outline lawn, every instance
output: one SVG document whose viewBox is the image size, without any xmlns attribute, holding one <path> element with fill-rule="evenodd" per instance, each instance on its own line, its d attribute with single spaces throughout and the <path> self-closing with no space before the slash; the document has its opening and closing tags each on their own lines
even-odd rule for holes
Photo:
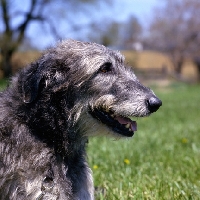
<svg viewBox="0 0 200 200">
<path fill-rule="evenodd" d="M 147 118 L 137 118 L 138 130 L 133 138 L 116 140 L 102 137 L 96 138 L 91 138 L 88 147 L 88 157 L 90 165 L 93 170 L 94 182 L 96 189 L 96 199 L 119 200 L 126 200 L 133 199 L 138 200 L 142 199 L 147 200 L 171 200 L 175 199 L 180 200 L 187 200 L 200 199 L 200 110 L 199 106 L 200 98 L 200 86 L 189 86 L 178 84 L 174 84 L 162 90 L 155 88 L 156 94 L 163 100 L 163 105 L 158 112 Z"/>
</svg>

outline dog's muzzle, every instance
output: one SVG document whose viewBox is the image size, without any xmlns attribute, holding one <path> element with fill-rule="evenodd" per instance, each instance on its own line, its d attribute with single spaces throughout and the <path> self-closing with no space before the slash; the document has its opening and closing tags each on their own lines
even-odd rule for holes
<svg viewBox="0 0 200 200">
<path fill-rule="evenodd" d="M 131 137 L 133 136 L 135 131 L 137 131 L 137 125 L 136 121 L 131 120 L 128 116 L 124 116 L 124 114 L 120 115 L 111 110 L 107 110 L 97 107 L 99 108 L 89 108 L 89 112 L 93 118 L 97 119 L 98 120 L 109 128 L 113 131 L 123 136 L 127 137 Z M 146 105 L 148 112 L 149 113 L 145 115 L 147 116 L 152 113 L 157 111 L 162 104 L 162 101 L 155 96 L 152 96 L 147 99 L 146 100 Z"/>
</svg>

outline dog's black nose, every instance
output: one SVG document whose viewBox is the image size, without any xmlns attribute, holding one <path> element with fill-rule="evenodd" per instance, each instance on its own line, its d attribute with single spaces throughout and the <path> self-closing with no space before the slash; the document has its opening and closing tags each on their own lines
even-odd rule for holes
<svg viewBox="0 0 200 200">
<path fill-rule="evenodd" d="M 147 101 L 148 108 L 151 113 L 154 112 L 156 112 L 162 104 L 162 101 L 156 97 L 150 97 Z"/>
</svg>

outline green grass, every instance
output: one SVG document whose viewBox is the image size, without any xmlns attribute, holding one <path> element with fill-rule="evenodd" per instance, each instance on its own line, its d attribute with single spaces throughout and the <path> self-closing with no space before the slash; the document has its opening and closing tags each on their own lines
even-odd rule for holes
<svg viewBox="0 0 200 200">
<path fill-rule="evenodd" d="M 96 199 L 119 200 L 145 199 L 146 200 L 171 200 L 175 199 L 180 200 L 191 200 L 200 198 L 200 110 L 199 106 L 200 98 L 200 86 L 187 86 L 178 84 L 174 84 L 169 88 L 162 91 L 159 89 L 156 94 L 162 99 L 163 105 L 158 112 L 147 118 L 137 118 L 138 129 L 134 137 L 128 140 L 124 139 L 116 140 L 103 137 L 90 139 L 88 150 L 88 157 L 91 168 L 93 169 L 94 183 L 97 189 L 96 194 Z M 125 163 L 123 159 L 128 159 L 129 163 Z"/>
<path fill-rule="evenodd" d="M 4 79 L 0 79 L 0 91 L 4 89 L 4 87 L 5 89 L 8 83 L 8 80 Z"/>
</svg>

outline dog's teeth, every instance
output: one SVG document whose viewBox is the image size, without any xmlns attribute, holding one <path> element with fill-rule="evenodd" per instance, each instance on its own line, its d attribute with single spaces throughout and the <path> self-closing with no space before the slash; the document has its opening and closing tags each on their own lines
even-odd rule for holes
<svg viewBox="0 0 200 200">
<path fill-rule="evenodd" d="M 130 129 L 130 124 L 129 123 L 124 126 L 128 129 Z"/>
</svg>

